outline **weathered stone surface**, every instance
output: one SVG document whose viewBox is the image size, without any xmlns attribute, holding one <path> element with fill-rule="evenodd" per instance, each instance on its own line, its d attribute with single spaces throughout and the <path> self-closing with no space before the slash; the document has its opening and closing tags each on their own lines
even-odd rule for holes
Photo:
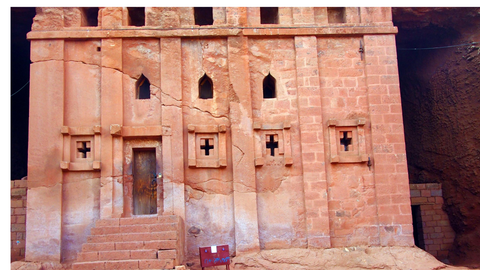
<svg viewBox="0 0 480 270">
<path fill-rule="evenodd" d="M 37 40 L 31 42 L 31 50 L 30 57 L 32 62 L 36 62 L 52 60 L 63 60 L 64 56 L 64 40 Z"/>
<path fill-rule="evenodd" d="M 64 126 L 79 127 L 91 126 L 100 124 L 101 110 L 101 78 L 100 67 L 96 65 L 88 65 L 81 62 L 72 61 L 65 64 L 65 80 L 64 99 L 65 113 Z M 78 96 L 83 96 L 84 98 L 79 99 Z"/>
<path fill-rule="evenodd" d="M 64 24 L 64 20 L 63 16 L 64 16 L 63 8 L 47 7 L 36 7 L 36 15 L 33 20 L 32 30 L 57 30 L 63 28 Z"/>
<path fill-rule="evenodd" d="M 432 270 L 436 269 L 457 270 L 480 269 L 478 268 L 457 267 L 446 265 L 438 261 L 432 256 L 424 251 L 417 248 L 397 247 L 371 247 L 359 246 L 357 247 L 321 249 L 294 249 L 272 250 L 265 250 L 258 253 L 248 253 L 232 258 L 230 266 L 231 269 L 283 270 L 296 269 L 336 269 L 340 270 L 355 269 L 392 269 L 401 270 L 405 269 Z M 11 264 L 11 270 L 71 270 L 71 265 L 48 262 L 41 263 L 37 262 L 22 262 L 18 261 Z M 187 269 L 194 270 L 201 269 L 197 262 L 191 266 L 177 265 L 174 269 Z"/>
<path fill-rule="evenodd" d="M 322 249 L 295 249 L 273 250 L 265 250 L 258 253 L 250 253 L 239 256 L 232 259 L 232 269 L 266 269 L 270 270 L 311 269 L 395 269 L 401 270 L 404 269 L 432 270 L 437 269 L 466 270 L 466 267 L 456 267 L 448 266 L 436 260 L 433 256 L 418 248 L 402 247 L 371 247 L 360 246 L 353 247 Z"/>
<path fill-rule="evenodd" d="M 87 236 L 85 232 L 89 232 L 95 223 L 100 217 L 99 201 L 100 193 L 100 179 L 97 172 L 96 174 L 97 178 L 88 178 L 95 175 L 88 176 L 85 172 L 85 180 L 81 181 L 69 182 L 75 179 L 69 175 L 65 178 L 68 183 L 63 184 L 63 194 L 64 198 L 63 202 L 62 233 L 62 261 L 72 261 L 76 258 L 76 254 L 81 251 L 81 247 L 82 243 L 86 242 Z"/>
<path fill-rule="evenodd" d="M 101 16 L 101 21 L 99 24 L 102 28 L 109 29 L 114 29 L 119 28 L 123 25 L 127 25 L 127 24 L 123 22 L 129 18 L 124 18 L 124 12 L 125 14 L 124 8 L 118 7 L 105 7 L 100 10 Z"/>
<path fill-rule="evenodd" d="M 11 263 L 11 270 L 71 270 L 71 265 L 69 264 L 61 264 L 57 262 L 29 262 L 17 261 Z"/>
<path fill-rule="evenodd" d="M 175 7 L 152 7 L 150 12 L 146 12 L 147 16 L 146 23 L 147 26 L 159 26 L 163 28 L 174 28 L 180 26 L 180 12 L 177 12 L 179 8 Z"/>
<path fill-rule="evenodd" d="M 99 26 L 85 30 L 73 26 L 79 13 L 74 9 L 51 9 L 54 14 L 66 13 L 69 24 L 59 27 L 57 17 L 39 14 L 37 20 L 47 16 L 41 27 L 53 27 L 59 31 L 31 31 L 32 46 L 31 125 L 29 185 L 33 198 L 28 204 L 27 227 L 27 260 L 47 259 L 73 261 L 97 219 L 135 220 L 134 180 L 137 175 L 135 152 L 154 151 L 155 162 L 140 193 L 149 195 L 148 200 L 157 203 L 156 215 L 176 215 L 185 221 L 186 241 L 182 235 L 174 236 L 185 243 L 186 262 L 196 261 L 199 246 L 229 244 L 232 256 L 265 249 L 322 248 L 361 245 L 413 245 L 408 195 L 408 188 L 394 39 L 396 29 L 391 27 L 390 8 L 344 8 L 346 27 L 339 22 L 330 28 L 327 8 L 279 8 L 279 25 L 261 25 L 259 7 L 213 8 L 214 26 L 194 26 L 193 8 L 145 8 L 145 26 L 131 26 L 128 8 L 99 8 Z M 126 262 L 109 260 L 119 259 L 124 252 L 82 253 L 82 259 L 105 258 L 105 267 L 144 265 L 151 261 Z M 153 256 L 149 250 L 134 256 Z M 138 94 L 148 84 L 146 96 Z M 41 223 L 41 218 L 47 219 L 48 229 Z M 48 192 L 52 196 L 39 203 Z M 86 262 L 78 267 L 93 267 Z"/>
<path fill-rule="evenodd" d="M 65 41 L 65 60 L 70 61 L 81 62 L 85 64 L 92 65 L 100 66 L 102 54 L 101 49 L 101 41 L 93 39 L 86 41 Z M 84 77 L 83 75 L 79 77 Z"/>
<path fill-rule="evenodd" d="M 55 261 L 60 262 L 61 258 L 61 245 L 62 239 L 61 230 L 62 210 L 61 203 L 62 185 L 58 184 L 52 187 L 37 187 L 28 190 L 27 211 L 27 224 L 26 229 L 28 233 L 26 235 L 26 254 L 25 259 L 28 261 Z"/>
<path fill-rule="evenodd" d="M 399 68 L 401 75 L 402 105 L 404 113 L 405 135 L 408 157 L 408 171 L 411 184 L 442 183 L 442 194 L 445 201 L 444 208 L 456 234 L 455 241 L 449 255 L 451 262 L 467 264 L 471 263 L 476 264 L 480 263 L 478 256 L 480 249 L 480 217 L 479 198 L 480 186 L 478 180 L 480 153 L 477 146 L 480 138 L 480 112 L 477 107 L 480 97 L 478 80 L 480 68 L 480 58 L 478 44 L 469 44 L 480 40 L 479 21 L 480 23 L 479 8 L 463 8 L 459 7 L 437 8 L 393 8 L 394 21 L 401 31 L 397 37 Z M 456 46 L 451 48 L 422 50 L 422 48 L 444 47 L 449 45 Z"/>
</svg>

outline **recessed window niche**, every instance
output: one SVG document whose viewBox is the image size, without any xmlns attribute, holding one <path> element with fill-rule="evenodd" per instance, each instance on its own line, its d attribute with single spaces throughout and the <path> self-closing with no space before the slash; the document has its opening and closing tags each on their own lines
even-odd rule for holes
<svg viewBox="0 0 480 270">
<path fill-rule="evenodd" d="M 138 80 L 137 80 L 135 88 L 136 90 L 136 99 L 150 99 L 150 83 L 148 79 L 142 74 Z"/>
<path fill-rule="evenodd" d="M 87 171 L 100 170 L 100 148 L 101 126 L 96 126 L 84 127 L 62 126 L 61 131 L 64 140 L 63 149 L 63 157 L 60 166 L 62 170 L 71 171 Z"/>
<path fill-rule="evenodd" d="M 129 15 L 128 24 L 130 26 L 145 26 L 145 7 L 128 7 L 128 17 Z"/>
<path fill-rule="evenodd" d="M 190 124 L 186 127 L 188 128 L 188 167 L 205 168 L 217 168 L 226 167 L 227 164 L 226 159 L 226 125 L 196 125 Z"/>
<path fill-rule="evenodd" d="M 291 166 L 293 162 L 291 144 L 290 126 L 290 121 L 285 120 L 283 121 L 273 123 L 257 121 L 253 123 L 255 147 L 255 166 L 270 166 L 273 164 L 280 164 L 277 162 L 283 162 L 283 166 Z"/>
<path fill-rule="evenodd" d="M 90 26 L 98 26 L 98 18 L 99 8 L 97 7 L 85 7 L 81 8 L 82 17 L 81 26 L 89 27 Z"/>
<path fill-rule="evenodd" d="M 194 9 L 194 13 L 195 25 L 213 25 L 214 20 L 213 19 L 213 8 L 211 7 L 195 7 Z"/>
<path fill-rule="evenodd" d="M 260 7 L 260 14 L 261 24 L 278 24 L 278 7 Z"/>
<path fill-rule="evenodd" d="M 346 7 L 327 7 L 328 21 L 328 23 L 346 23 L 345 8 Z"/>
<path fill-rule="evenodd" d="M 204 76 L 200 78 L 199 83 L 198 90 L 199 88 L 199 98 L 204 99 L 212 99 L 213 97 L 213 83 L 211 79 L 205 74 Z"/>
<path fill-rule="evenodd" d="M 268 98 L 276 98 L 276 80 L 270 73 L 264 78 L 263 83 L 263 98 L 267 99 Z"/>
<path fill-rule="evenodd" d="M 330 161 L 332 163 L 353 163 L 368 162 L 368 156 L 366 152 L 365 136 L 364 127 L 367 121 L 363 118 L 357 119 L 343 119 L 339 120 L 333 119 L 328 120 L 327 125 L 328 125 Z"/>
</svg>

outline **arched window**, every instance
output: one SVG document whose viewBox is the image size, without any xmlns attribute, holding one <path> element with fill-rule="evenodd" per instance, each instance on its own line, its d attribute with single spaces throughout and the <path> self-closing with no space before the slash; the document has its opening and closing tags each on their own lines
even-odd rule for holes
<svg viewBox="0 0 480 270">
<path fill-rule="evenodd" d="M 276 81 L 274 77 L 269 73 L 264 79 L 263 82 L 263 97 L 266 98 L 276 98 Z"/>
<path fill-rule="evenodd" d="M 136 85 L 136 99 L 150 99 L 150 83 L 148 79 L 142 74 L 140 78 L 137 80 Z"/>
<path fill-rule="evenodd" d="M 205 74 L 199 81 L 199 98 L 204 99 L 212 99 L 213 97 L 213 83 L 211 79 Z"/>
<path fill-rule="evenodd" d="M 129 22 L 129 26 L 145 26 L 145 8 L 143 7 L 128 7 L 127 10 L 128 10 Z"/>
<path fill-rule="evenodd" d="M 278 7 L 260 7 L 260 10 L 261 24 L 278 24 Z"/>
<path fill-rule="evenodd" d="M 214 20 L 213 19 L 213 8 L 211 7 L 194 7 L 194 13 L 195 25 L 213 25 Z"/>
</svg>

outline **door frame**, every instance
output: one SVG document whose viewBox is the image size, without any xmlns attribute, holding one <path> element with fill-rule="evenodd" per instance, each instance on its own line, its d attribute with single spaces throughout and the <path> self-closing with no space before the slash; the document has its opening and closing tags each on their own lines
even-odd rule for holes
<svg viewBox="0 0 480 270">
<path fill-rule="evenodd" d="M 161 137 L 155 138 L 140 138 L 124 139 L 123 144 L 124 148 L 123 169 L 123 186 L 124 190 L 123 194 L 124 198 L 124 217 L 129 217 L 133 216 L 133 165 L 134 160 L 133 151 L 136 150 L 140 151 L 143 150 L 155 150 L 156 164 L 156 171 L 157 175 L 163 175 Z M 153 215 L 162 215 L 164 211 L 163 192 L 164 188 L 163 177 L 157 178 L 157 213 Z"/>
</svg>

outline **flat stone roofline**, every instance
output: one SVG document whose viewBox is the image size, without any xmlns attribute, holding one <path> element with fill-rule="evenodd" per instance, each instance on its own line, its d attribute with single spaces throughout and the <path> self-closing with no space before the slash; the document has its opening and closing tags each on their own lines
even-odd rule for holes
<svg viewBox="0 0 480 270">
<path fill-rule="evenodd" d="M 177 28 L 171 29 L 148 27 L 135 28 L 111 29 L 83 28 L 48 31 L 32 31 L 27 34 L 27 39 L 31 40 L 40 39 L 73 39 L 96 38 L 151 38 L 174 37 L 210 37 L 247 36 L 326 36 L 349 35 L 357 35 L 396 34 L 398 31 L 397 27 L 391 26 L 375 26 L 364 24 L 353 24 L 355 25 L 330 27 L 309 27 L 305 26 L 301 27 L 264 27 L 260 28 L 250 27 L 221 27 L 201 29 L 189 28 Z"/>
</svg>

